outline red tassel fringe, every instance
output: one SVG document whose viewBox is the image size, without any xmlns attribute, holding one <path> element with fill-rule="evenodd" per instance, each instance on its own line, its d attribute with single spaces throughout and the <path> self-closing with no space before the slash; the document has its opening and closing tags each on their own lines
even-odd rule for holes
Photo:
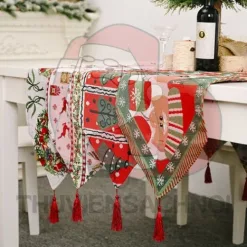
<svg viewBox="0 0 247 247">
<path fill-rule="evenodd" d="M 209 163 L 208 161 L 207 166 L 205 173 L 205 183 L 207 184 L 212 183 L 212 179 L 211 172 L 209 164 Z"/>
<path fill-rule="evenodd" d="M 56 199 L 55 190 L 54 193 L 50 209 L 50 213 L 49 218 L 50 223 L 54 224 L 58 222 L 59 222 L 59 212 L 57 203 Z"/>
<path fill-rule="evenodd" d="M 76 199 L 75 197 L 73 208 L 72 219 L 74 222 L 78 222 L 82 221 L 82 208 L 79 196 L 78 189 L 76 192 Z"/>
<path fill-rule="evenodd" d="M 164 240 L 165 238 L 165 234 L 163 224 L 162 215 L 161 211 L 160 198 L 159 201 L 158 210 L 156 218 L 154 231 L 153 238 L 155 241 L 160 242 Z"/>
<path fill-rule="evenodd" d="M 247 177 L 246 179 L 243 193 L 242 198 L 243 201 L 247 201 Z"/>
<path fill-rule="evenodd" d="M 114 231 L 121 231 L 122 229 L 122 221 L 121 210 L 119 198 L 117 191 L 116 189 L 115 203 L 114 201 L 114 204 L 113 209 L 112 224 L 111 229 Z"/>
</svg>

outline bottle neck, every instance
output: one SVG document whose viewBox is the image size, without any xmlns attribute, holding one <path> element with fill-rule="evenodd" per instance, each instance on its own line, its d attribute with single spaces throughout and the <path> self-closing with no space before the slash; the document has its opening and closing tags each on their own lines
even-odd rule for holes
<svg viewBox="0 0 247 247">
<path fill-rule="evenodd" d="M 215 1 L 213 0 L 205 0 L 205 6 L 214 6 Z"/>
</svg>

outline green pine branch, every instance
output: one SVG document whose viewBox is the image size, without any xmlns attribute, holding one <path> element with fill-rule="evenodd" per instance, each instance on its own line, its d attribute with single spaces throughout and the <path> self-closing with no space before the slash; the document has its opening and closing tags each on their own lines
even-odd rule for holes
<svg viewBox="0 0 247 247">
<path fill-rule="evenodd" d="M 163 8 L 167 9 L 167 13 L 170 12 L 177 10 L 181 11 L 184 10 L 184 11 L 189 10 L 203 6 L 205 2 L 204 0 L 150 0 L 158 6 L 165 7 Z M 243 7 L 246 8 L 247 8 L 247 0 L 222 0 L 222 5 L 227 8 L 237 10 L 236 6 L 238 5 Z M 215 0 L 215 4 L 217 1 L 218 0 Z"/>
<path fill-rule="evenodd" d="M 87 8 L 83 1 L 75 2 L 77 3 L 63 2 L 59 2 L 56 0 L 38 0 L 40 1 L 34 0 L 18 0 L 13 3 L 9 3 L 5 0 L 0 0 L 0 11 L 6 12 L 7 13 L 14 17 L 16 17 L 16 13 L 19 12 L 42 12 L 46 14 L 58 14 L 65 15 L 67 18 L 79 20 L 79 21 L 84 20 L 91 22 L 92 20 L 89 14 L 92 13 L 98 13 L 98 10 L 91 8 Z"/>
</svg>

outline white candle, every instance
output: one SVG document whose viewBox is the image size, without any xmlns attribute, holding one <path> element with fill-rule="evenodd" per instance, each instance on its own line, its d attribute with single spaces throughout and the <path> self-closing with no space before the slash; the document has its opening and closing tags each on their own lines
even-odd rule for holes
<svg viewBox="0 0 247 247">
<path fill-rule="evenodd" d="M 188 40 L 185 40 L 181 41 L 176 41 L 174 44 L 173 64 L 173 70 L 196 71 L 195 70 L 195 41 Z"/>
</svg>

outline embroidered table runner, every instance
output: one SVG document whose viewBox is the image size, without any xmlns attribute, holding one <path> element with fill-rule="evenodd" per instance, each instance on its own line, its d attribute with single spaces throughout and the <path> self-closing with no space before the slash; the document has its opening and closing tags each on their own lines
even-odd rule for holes
<svg viewBox="0 0 247 247">
<path fill-rule="evenodd" d="M 37 158 L 45 168 L 51 187 L 54 191 L 54 195 L 50 212 L 50 221 L 54 223 L 58 222 L 58 207 L 55 196 L 55 190 L 67 174 L 70 174 L 76 188 L 76 196 L 73 207 L 72 220 L 77 221 L 82 221 L 81 204 L 78 189 L 85 184 L 87 180 L 92 178 L 94 174 L 102 168 L 107 170 L 116 190 L 123 184 L 136 164 L 139 164 L 154 189 L 154 193 L 158 199 L 167 194 L 187 173 L 204 149 L 209 159 L 222 143 L 215 140 L 208 140 L 203 115 L 204 96 L 209 85 L 213 83 L 247 81 L 247 73 L 209 73 L 197 72 L 163 71 L 156 72 L 139 70 L 110 72 L 105 70 L 88 69 L 84 68 L 79 71 L 71 68 L 65 69 L 47 69 L 31 70 L 27 78 L 28 88 L 27 117 L 30 133 L 34 141 Z M 122 220 L 118 193 L 116 193 L 112 222 L 112 229 L 118 231 L 122 229 Z M 164 238 L 163 225 L 159 205 L 154 234 L 154 239 L 161 242 Z"/>
</svg>

